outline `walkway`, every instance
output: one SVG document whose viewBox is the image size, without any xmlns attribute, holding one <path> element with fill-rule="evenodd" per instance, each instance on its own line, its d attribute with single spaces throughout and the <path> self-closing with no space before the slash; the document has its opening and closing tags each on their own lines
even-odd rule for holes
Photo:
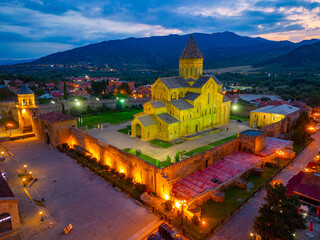
<svg viewBox="0 0 320 240">
<path fill-rule="evenodd" d="M 258 214 L 258 210 L 263 202 L 266 194 L 265 190 L 263 190 L 245 204 L 243 208 L 235 215 L 223 226 L 220 229 L 210 240 L 238 240 L 249 239 L 249 234 L 254 231 L 252 227 L 253 223 L 253 218 Z M 320 144 L 320 130 L 314 136 L 314 141 L 298 156 L 284 169 L 277 175 L 275 179 L 282 182 L 285 186 L 288 180 L 293 176 L 299 172 L 304 166 L 316 156 L 319 150 Z M 315 239 L 320 239 L 320 224 L 314 222 L 314 233 Z M 308 239 L 305 235 L 306 229 L 297 234 L 296 239 Z"/>
<path fill-rule="evenodd" d="M 248 123 L 239 123 L 235 120 L 231 120 L 229 125 L 219 127 L 222 131 L 203 136 L 180 144 L 176 144 L 168 148 L 163 148 L 155 146 L 147 142 L 145 142 L 137 138 L 134 138 L 119 132 L 117 130 L 124 128 L 130 124 L 130 121 L 123 124 L 110 127 L 103 129 L 93 129 L 89 130 L 90 134 L 95 137 L 106 143 L 110 144 L 117 147 L 121 149 L 130 148 L 134 149 L 139 150 L 143 153 L 160 160 L 161 161 L 165 161 L 168 155 L 171 156 L 175 156 L 176 152 L 185 150 L 187 152 L 194 149 L 225 138 L 239 133 L 248 129 L 249 129 Z"/>
<path fill-rule="evenodd" d="M 127 239 L 138 232 L 152 222 L 156 222 L 158 218 L 136 204 L 133 199 L 126 197 L 124 193 L 119 192 L 110 186 L 106 181 L 102 180 L 97 176 L 79 165 L 69 157 L 61 153 L 56 149 L 50 149 L 48 145 L 35 138 L 27 139 L 3 143 L 4 146 L 14 154 L 14 158 L 5 162 L 9 171 L 13 173 L 12 177 L 17 178 L 17 169 L 22 168 L 25 163 L 28 169 L 38 180 L 28 191 L 34 198 L 39 199 L 44 198 L 44 204 L 47 208 L 44 213 L 53 218 L 52 227 L 41 232 L 36 226 L 28 231 L 23 227 L 19 230 L 21 235 L 25 235 L 21 239 L 35 240 L 54 239 L 74 239 L 78 240 L 91 239 L 97 240 L 114 239 Z M 8 180 L 10 186 L 15 194 L 20 198 L 20 194 L 23 190 L 21 182 L 12 185 L 12 180 Z M 60 235 L 64 227 L 71 223 L 73 226 L 73 230 L 67 237 Z M 22 213 L 23 226 L 29 225 L 29 220 Z M 24 201 L 21 201 L 20 208 L 29 208 L 29 206 L 24 206 Z M 38 211 L 35 221 L 41 222 Z M 32 213 L 35 206 L 32 204 L 30 208 Z M 23 234 L 25 230 L 27 233 Z"/>
</svg>

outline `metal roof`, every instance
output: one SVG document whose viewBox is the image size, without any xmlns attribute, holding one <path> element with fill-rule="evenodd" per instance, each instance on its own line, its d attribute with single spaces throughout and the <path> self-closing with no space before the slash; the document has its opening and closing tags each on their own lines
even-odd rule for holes
<svg viewBox="0 0 320 240">
<path fill-rule="evenodd" d="M 203 56 L 201 52 L 192 35 L 192 33 L 188 41 L 188 42 L 185 47 L 179 58 L 180 59 L 197 59 L 202 58 L 203 60 Z"/>
<path fill-rule="evenodd" d="M 163 114 L 158 114 L 157 117 L 158 117 L 162 120 L 169 124 L 175 123 L 180 121 L 179 120 L 175 118 L 171 115 L 167 113 L 161 113 Z"/>
<path fill-rule="evenodd" d="M 267 113 L 280 114 L 287 115 L 289 114 L 300 110 L 299 108 L 295 107 L 285 104 L 277 106 L 268 106 L 257 109 L 252 111 L 253 112 L 260 112 Z"/>
<path fill-rule="evenodd" d="M 148 115 L 144 115 L 139 117 L 138 118 L 142 125 L 146 127 L 146 126 L 150 126 L 156 124 L 157 124 L 157 122 L 153 116 L 154 115 L 149 114 Z"/>
<path fill-rule="evenodd" d="M 200 96 L 200 94 L 198 93 L 190 92 L 185 95 L 185 99 L 188 100 L 194 101 L 196 98 Z"/>
<path fill-rule="evenodd" d="M 153 106 L 157 108 L 161 108 L 166 106 L 165 103 L 164 103 L 160 100 L 158 101 L 150 101 L 150 102 Z"/>
<path fill-rule="evenodd" d="M 19 90 L 17 94 L 34 94 L 34 92 L 25 84 L 23 84 L 20 90 Z"/>
<path fill-rule="evenodd" d="M 180 88 L 188 87 L 190 86 L 187 82 L 183 77 L 169 77 L 165 78 L 159 78 L 161 82 L 163 82 L 167 88 L 168 87 L 169 89 Z"/>
<path fill-rule="evenodd" d="M 180 99 L 176 100 L 178 99 L 174 99 L 168 102 L 171 104 L 175 107 L 180 110 L 191 109 L 189 108 L 194 108 L 194 106 L 187 102 L 185 99 L 181 98 Z"/>
</svg>

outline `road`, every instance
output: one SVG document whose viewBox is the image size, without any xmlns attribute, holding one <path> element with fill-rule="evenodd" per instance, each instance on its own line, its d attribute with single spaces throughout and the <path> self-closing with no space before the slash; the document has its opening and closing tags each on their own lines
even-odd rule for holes
<svg viewBox="0 0 320 240">
<path fill-rule="evenodd" d="M 210 239 L 213 240 L 238 240 L 249 239 L 249 235 L 253 230 L 252 226 L 254 217 L 258 214 L 258 210 L 260 207 L 266 194 L 265 190 L 262 190 L 254 197 L 245 204 L 241 210 L 235 215 L 213 235 Z M 320 131 L 314 134 L 314 141 L 298 156 L 284 169 L 277 175 L 275 179 L 286 185 L 287 181 L 305 167 L 305 165 L 315 157 L 319 151 L 320 145 Z M 314 231 L 315 239 L 320 239 L 320 227 L 319 223 L 314 223 Z M 306 230 L 297 233 L 296 239 L 308 239 L 305 235 Z"/>
</svg>

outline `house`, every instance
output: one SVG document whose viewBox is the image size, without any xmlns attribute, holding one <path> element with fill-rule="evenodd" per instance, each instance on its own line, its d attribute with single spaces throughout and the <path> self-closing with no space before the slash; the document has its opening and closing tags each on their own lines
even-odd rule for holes
<svg viewBox="0 0 320 240">
<path fill-rule="evenodd" d="M 257 109 L 250 112 L 250 127 L 264 127 L 273 123 L 280 121 L 285 118 L 290 118 L 290 125 L 294 124 L 299 117 L 300 115 L 300 109 L 286 104 L 282 104 L 284 105 L 274 106 L 268 106 L 260 108 Z"/>
</svg>

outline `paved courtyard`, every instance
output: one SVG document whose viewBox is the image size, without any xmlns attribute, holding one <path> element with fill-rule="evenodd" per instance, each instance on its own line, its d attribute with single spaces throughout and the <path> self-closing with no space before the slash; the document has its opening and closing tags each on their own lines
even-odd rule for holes
<svg viewBox="0 0 320 240">
<path fill-rule="evenodd" d="M 248 122 L 240 123 L 234 120 L 230 120 L 230 124 L 225 126 L 217 127 L 221 129 L 221 131 L 216 133 L 208 134 L 190 141 L 186 141 L 180 144 L 176 144 L 168 148 L 163 148 L 155 146 L 147 142 L 145 142 L 137 138 L 133 138 L 116 130 L 122 129 L 131 124 L 131 122 L 127 122 L 123 124 L 109 127 L 102 129 L 97 129 L 97 128 L 89 130 L 90 134 L 95 137 L 106 143 L 110 144 L 117 147 L 121 149 L 130 148 L 134 149 L 139 150 L 143 153 L 160 160 L 161 161 L 165 161 L 168 155 L 173 157 L 177 151 L 183 151 L 181 150 L 189 151 L 194 149 L 233 135 L 246 130 L 249 129 Z"/>
<path fill-rule="evenodd" d="M 250 232 L 253 232 L 252 223 L 253 225 L 253 218 L 258 214 L 258 210 L 263 202 L 263 198 L 267 195 L 264 189 L 256 195 L 256 196 L 249 200 L 247 204 L 223 226 L 220 229 L 210 240 L 236 240 L 249 239 Z M 279 181 L 285 185 L 289 179 L 300 171 L 310 161 L 316 156 L 319 150 L 320 146 L 320 130 L 314 136 L 314 141 L 298 156 L 284 169 L 276 176 L 275 180 Z M 314 221 L 314 233 L 313 231 L 314 239 L 320 239 L 320 224 Z M 308 239 L 305 234 L 308 230 L 307 229 L 296 233 L 296 239 L 302 240 L 303 239 Z"/>
<path fill-rule="evenodd" d="M 3 146 L 13 153 L 14 157 L 6 160 L 5 165 L 9 177 L 8 182 L 14 193 L 18 197 L 22 196 L 23 189 L 21 183 L 17 180 L 18 168 L 22 169 L 24 164 L 27 164 L 27 168 L 38 180 L 28 191 L 33 198 L 38 199 L 44 198 L 44 203 L 46 207 L 44 211 L 53 226 L 41 232 L 37 232 L 37 226 L 33 230 L 33 235 L 21 239 L 47 240 L 56 239 L 93 239 L 97 240 L 101 239 L 130 239 L 132 236 L 139 235 L 139 231 L 158 222 L 158 218 L 151 214 L 145 209 L 137 205 L 131 198 L 127 198 L 124 194 L 114 189 L 104 181 L 89 171 L 83 168 L 71 159 L 55 149 L 50 149 L 48 145 L 35 138 L 30 138 L 22 140 L 2 143 Z M 27 206 L 20 206 L 26 202 L 28 198 L 19 202 L 23 224 L 20 230 L 22 236 L 28 236 L 24 231 L 32 231 L 25 228 L 32 221 L 39 221 L 39 216 L 34 216 L 36 206 L 28 202 L 29 207 L 32 208 L 28 213 Z M 59 234 L 70 222 L 73 226 L 73 231 L 67 236 L 63 236 Z M 34 217 L 29 220 L 29 215 Z"/>
</svg>

